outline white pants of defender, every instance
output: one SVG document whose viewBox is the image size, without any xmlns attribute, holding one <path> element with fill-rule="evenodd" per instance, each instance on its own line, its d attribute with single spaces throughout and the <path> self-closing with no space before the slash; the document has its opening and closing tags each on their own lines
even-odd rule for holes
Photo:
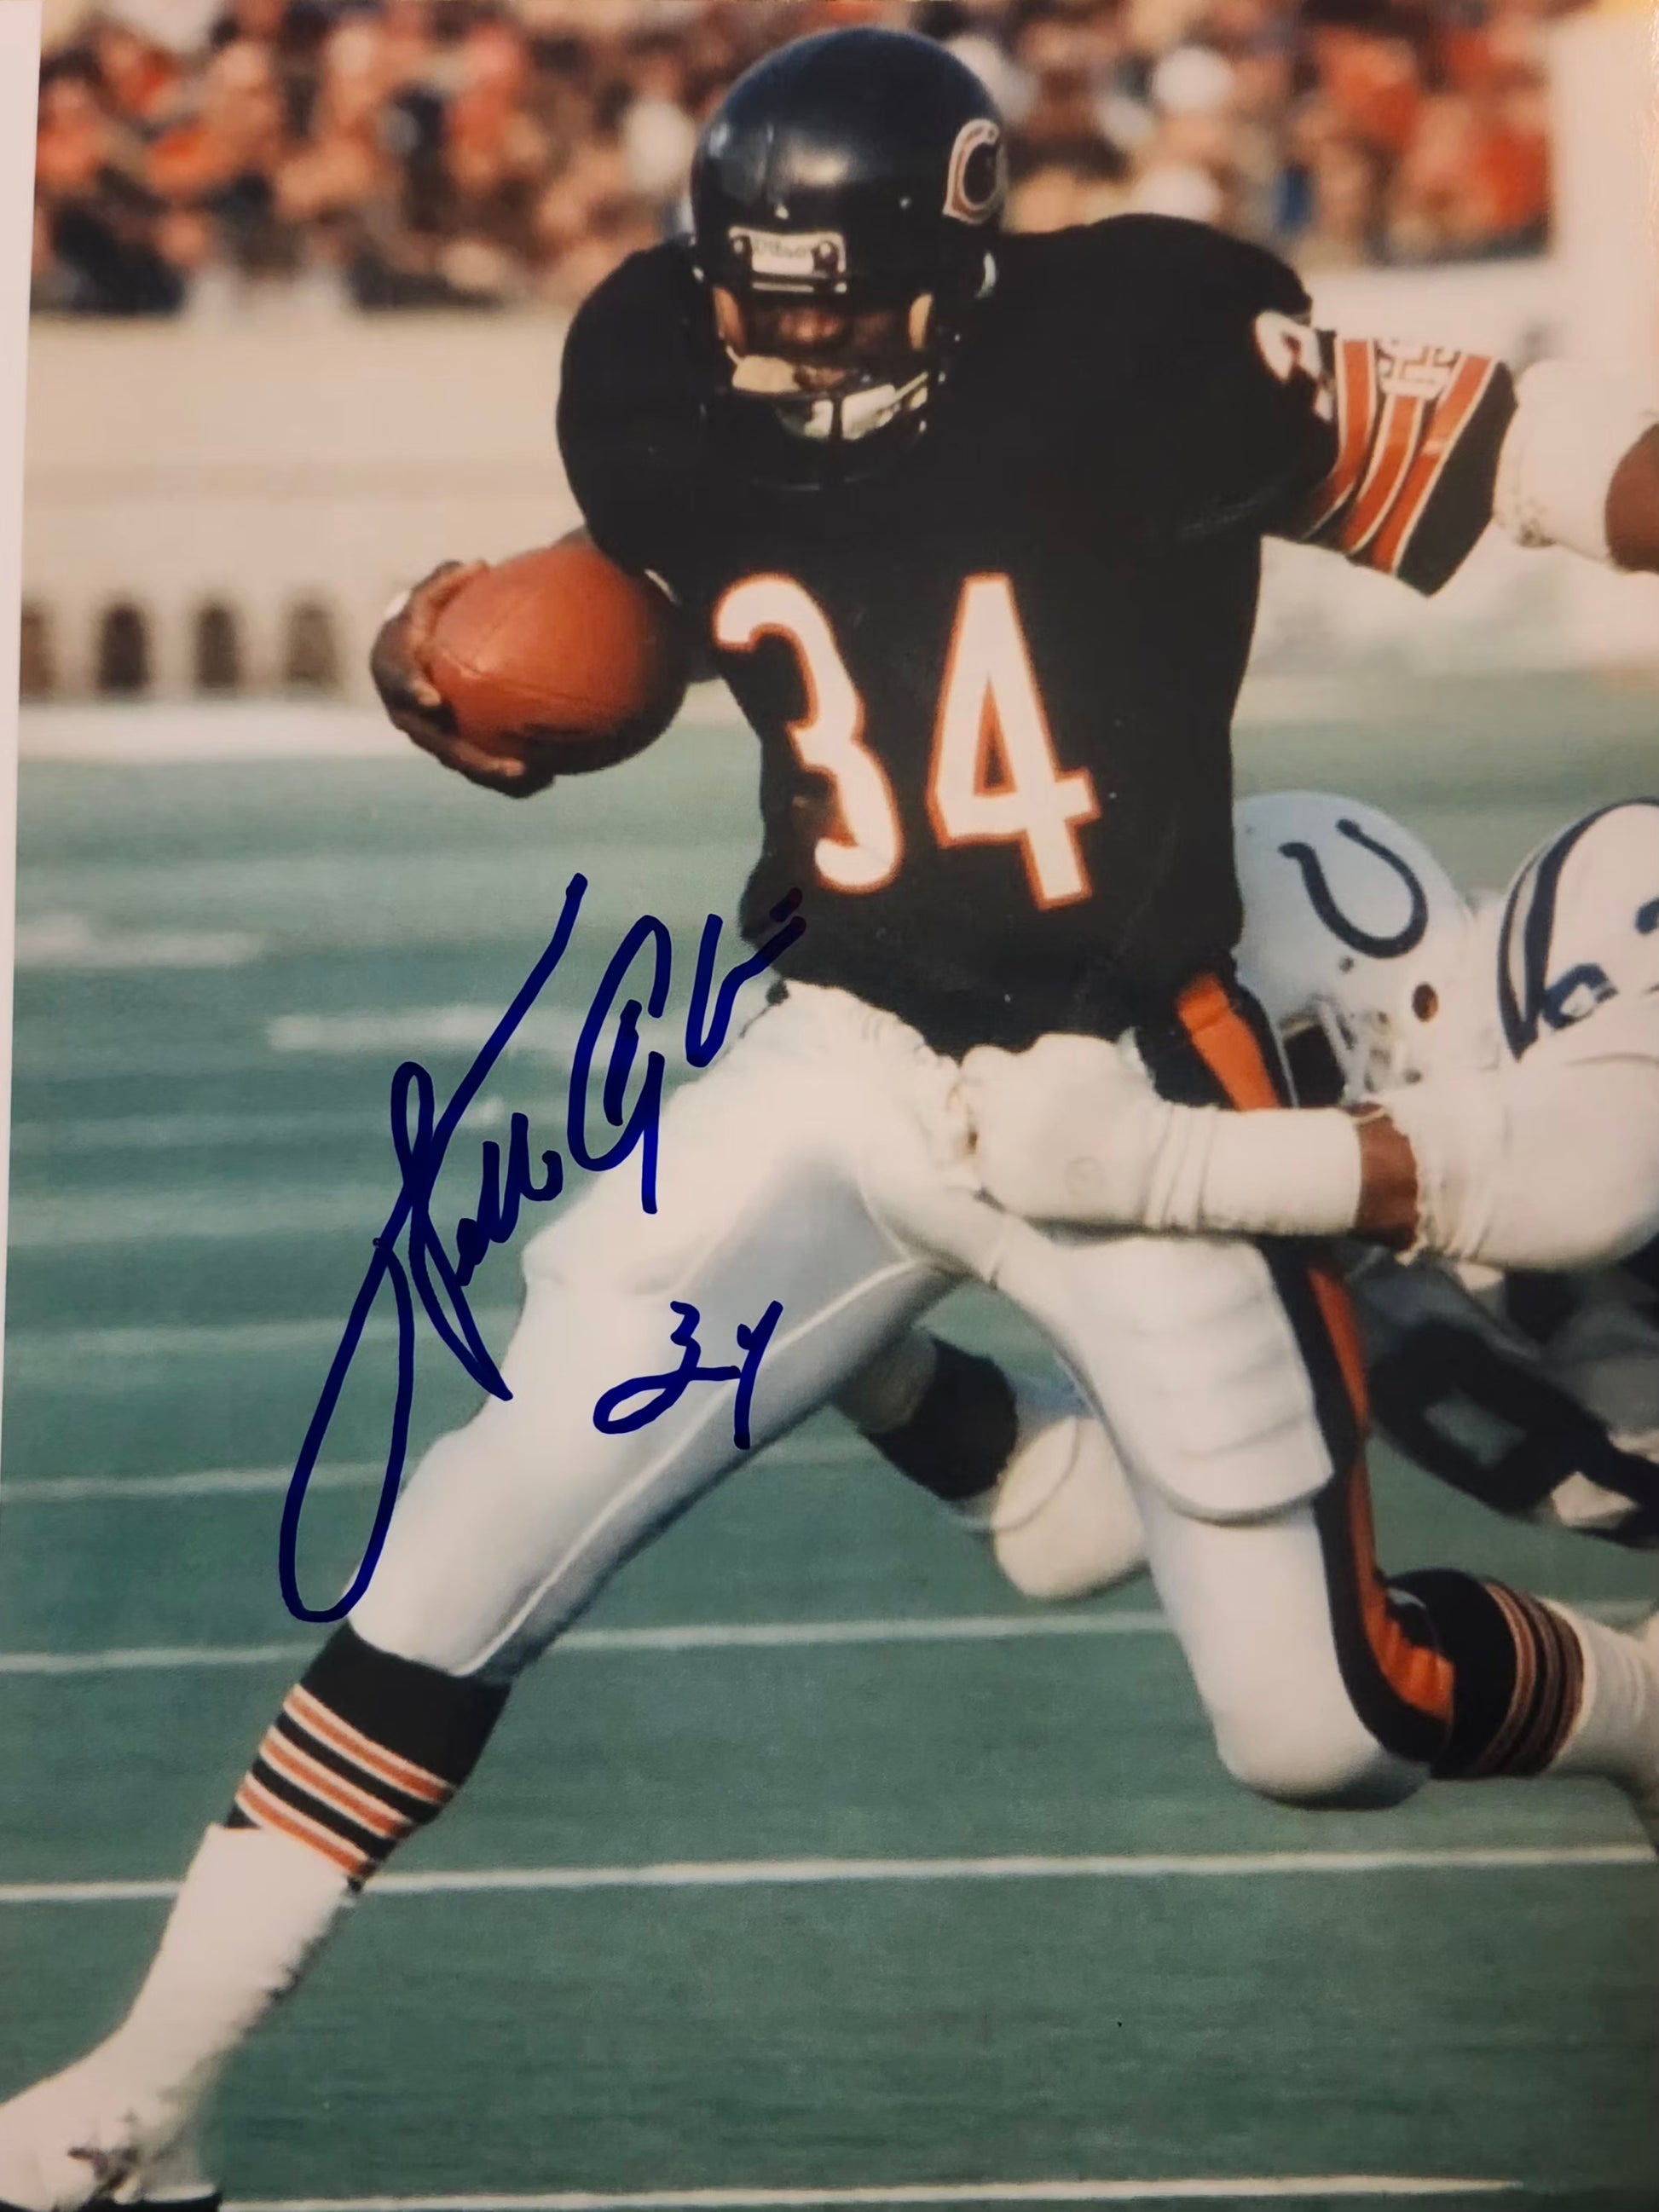
<svg viewBox="0 0 1659 2212">
<path fill-rule="evenodd" d="M 595 1428 L 594 1404 L 609 1388 L 675 1366 L 671 1299 L 695 1304 L 705 1364 L 736 1359 L 737 1332 L 778 1299 L 783 1312 L 758 1370 L 750 1419 L 754 1450 L 795 1426 L 955 1283 L 971 1277 L 1000 1288 L 1033 1317 L 1098 1409 L 1121 1458 L 1146 1530 L 1150 1566 L 1231 1771 L 1255 1790 L 1297 1802 L 1385 1802 L 1407 1794 L 1423 1773 L 1386 1753 L 1355 1713 L 1339 1668 L 1322 1549 L 1308 1502 L 1333 1474 L 1301 1354 L 1260 1253 L 1239 1242 L 1038 1231 L 974 1195 L 952 1062 L 931 1053 L 908 1026 L 841 992 L 798 987 L 756 1020 L 718 1066 L 676 1096 L 664 1116 L 658 1212 L 647 1216 L 627 1173 L 600 1179 L 525 1252 L 527 1301 L 501 1370 L 513 1394 L 434 1445 L 413 1476 L 354 1627 L 374 1645 L 453 1674 L 510 1679 L 581 1612 L 617 1566 L 735 1466 L 732 1384 L 694 1384 L 653 1424 L 620 1436 Z"/>
</svg>

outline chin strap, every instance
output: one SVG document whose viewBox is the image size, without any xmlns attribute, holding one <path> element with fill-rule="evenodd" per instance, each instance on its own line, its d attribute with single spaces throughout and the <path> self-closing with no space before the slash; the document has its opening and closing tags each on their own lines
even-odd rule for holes
<svg viewBox="0 0 1659 2212">
<path fill-rule="evenodd" d="M 847 395 L 818 399 L 798 427 L 799 434 L 813 440 L 852 444 L 888 426 L 901 416 L 919 410 L 927 399 L 933 373 L 925 368 L 902 386 L 888 383 L 856 389 Z"/>
</svg>

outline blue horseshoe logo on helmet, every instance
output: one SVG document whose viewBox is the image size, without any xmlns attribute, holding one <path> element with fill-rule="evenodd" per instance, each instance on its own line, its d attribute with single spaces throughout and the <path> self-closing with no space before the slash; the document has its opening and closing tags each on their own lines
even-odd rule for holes
<svg viewBox="0 0 1659 2212">
<path fill-rule="evenodd" d="M 1366 932 L 1344 915 L 1335 902 L 1316 851 L 1312 846 L 1300 841 L 1285 843 L 1279 848 L 1284 856 L 1295 861 L 1301 871 L 1309 899 L 1319 921 L 1332 934 L 1353 951 L 1376 959 L 1399 958 L 1415 950 L 1425 936 L 1429 917 L 1428 898 L 1423 886 L 1408 864 L 1389 848 L 1367 835 L 1358 823 L 1348 818 L 1338 818 L 1336 832 L 1376 856 L 1397 874 L 1407 889 L 1412 904 L 1403 928 L 1388 936 Z"/>
</svg>

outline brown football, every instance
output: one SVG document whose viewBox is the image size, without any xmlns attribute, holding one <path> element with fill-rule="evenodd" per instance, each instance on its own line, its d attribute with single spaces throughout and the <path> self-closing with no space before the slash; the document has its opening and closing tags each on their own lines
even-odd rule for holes
<svg viewBox="0 0 1659 2212">
<path fill-rule="evenodd" d="M 426 670 L 465 737 L 491 750 L 520 755 L 527 742 L 556 750 L 560 773 L 581 773 L 607 767 L 642 750 L 669 727 L 684 699 L 690 659 L 684 623 L 663 591 L 618 568 L 580 532 L 550 546 L 515 556 L 471 579 L 440 612 L 424 657 Z"/>
</svg>

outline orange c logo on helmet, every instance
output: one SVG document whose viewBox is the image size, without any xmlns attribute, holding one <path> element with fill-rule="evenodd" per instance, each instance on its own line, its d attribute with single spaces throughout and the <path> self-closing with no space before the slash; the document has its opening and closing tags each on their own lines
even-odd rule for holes
<svg viewBox="0 0 1659 2212">
<path fill-rule="evenodd" d="M 1000 125 L 988 118 L 977 118 L 965 124 L 959 131 L 951 152 L 944 208 L 946 216 L 975 227 L 989 222 L 1002 206 L 1008 182 L 1005 135 Z"/>
</svg>

